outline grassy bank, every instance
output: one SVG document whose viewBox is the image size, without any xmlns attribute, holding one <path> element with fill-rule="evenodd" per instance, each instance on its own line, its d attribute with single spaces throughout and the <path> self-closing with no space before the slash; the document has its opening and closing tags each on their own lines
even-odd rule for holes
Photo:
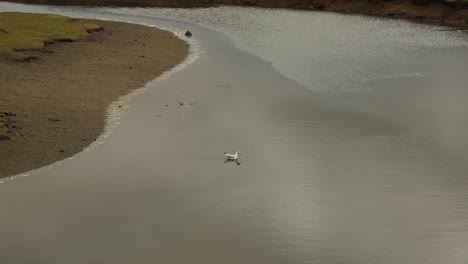
<svg viewBox="0 0 468 264">
<path fill-rule="evenodd" d="M 29 60 L 37 57 L 26 54 L 29 50 L 43 50 L 46 45 L 58 41 L 73 41 L 84 38 L 92 31 L 100 29 L 98 25 L 77 20 L 62 16 L 57 15 L 43 14 L 17 13 L 0 13 L 0 54 L 9 58 L 20 60 Z"/>
<path fill-rule="evenodd" d="M 40 51 L 44 49 L 47 44 L 51 44 L 55 41 L 73 41 L 84 38 L 92 31 L 100 29 L 98 25 L 81 21 L 58 15 L 6 12 L 0 14 L 0 57 L 21 61 L 29 60 L 37 58 L 37 55 L 31 55 L 27 53 L 30 51 Z M 12 132 L 12 113 L 2 111 L 7 109 L 0 109 L 0 140 L 9 140 Z"/>
<path fill-rule="evenodd" d="M 10 13 L 0 13 L 2 18 L 0 28 L 6 32 L 2 33 L 2 54 L 0 60 L 0 178 L 35 169 L 69 157 L 81 151 L 95 140 L 103 132 L 108 105 L 122 96 L 140 87 L 181 62 L 188 53 L 188 44 L 169 32 L 146 26 L 115 22 L 65 18 L 59 16 Z M 102 26 L 105 30 L 87 33 L 100 27 L 96 25 Z M 29 56 L 39 59 L 20 62 Z M 3 34 L 10 35 L 8 41 L 3 38 Z"/>
</svg>

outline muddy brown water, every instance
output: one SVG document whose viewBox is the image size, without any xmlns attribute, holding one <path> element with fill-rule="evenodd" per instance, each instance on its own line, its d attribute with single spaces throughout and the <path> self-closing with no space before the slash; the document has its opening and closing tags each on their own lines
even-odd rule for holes
<svg viewBox="0 0 468 264">
<path fill-rule="evenodd" d="M 236 8 L 220 8 L 196 10 L 33 7 L 1 3 L 0 10 L 27 10 L 150 24 L 183 32 L 189 28 L 192 33 L 192 63 L 160 80 L 149 84 L 145 91 L 123 101 L 126 112 L 111 129 L 85 152 L 62 162 L 0 184 L 0 263 L 348 263 L 465 263 L 468 259 L 468 129 L 468 76 L 468 38 L 464 33 L 442 31 L 438 28 L 398 21 L 320 13 Z M 223 151 L 243 153 L 241 166 L 223 162 Z M 198 103 L 177 108 L 177 101 Z"/>
</svg>

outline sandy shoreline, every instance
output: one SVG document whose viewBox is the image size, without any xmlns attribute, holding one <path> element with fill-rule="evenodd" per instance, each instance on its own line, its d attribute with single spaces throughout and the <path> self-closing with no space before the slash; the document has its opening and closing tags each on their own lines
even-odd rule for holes
<svg viewBox="0 0 468 264">
<path fill-rule="evenodd" d="M 112 6 L 135 7 L 161 7 L 184 8 L 191 8 L 210 7 L 223 5 L 244 6 L 308 10 L 325 11 L 349 14 L 359 14 L 410 20 L 422 23 L 438 24 L 463 29 L 468 29 L 468 10 L 466 1 L 461 1 L 459 7 L 451 6 L 447 4 L 443 4 L 444 1 L 420 1 L 422 4 L 414 4 L 415 1 L 405 0 L 395 0 L 391 1 L 385 0 L 368 1 L 360 0 L 297 0 L 293 1 L 271 0 L 219 0 L 215 1 L 201 0 L 180 1 L 162 0 L 157 1 L 149 0 L 134 1 L 130 0 L 102 0 L 100 1 L 88 0 L 9 0 L 13 2 L 31 4 L 65 5 Z"/>
<path fill-rule="evenodd" d="M 0 108 L 7 113 L 10 140 L 0 140 L 0 178 L 42 167 L 77 153 L 94 141 L 103 132 L 106 110 L 110 103 L 132 90 L 142 87 L 146 83 L 181 62 L 188 53 L 188 45 L 170 32 L 143 26 L 115 22 L 97 21 L 105 30 L 92 33 L 87 39 L 71 43 L 56 43 L 47 47 L 46 51 L 36 52 L 40 59 L 35 61 L 21 62 L 4 59 L 0 59 L 0 91 L 2 95 L 0 102 Z"/>
</svg>

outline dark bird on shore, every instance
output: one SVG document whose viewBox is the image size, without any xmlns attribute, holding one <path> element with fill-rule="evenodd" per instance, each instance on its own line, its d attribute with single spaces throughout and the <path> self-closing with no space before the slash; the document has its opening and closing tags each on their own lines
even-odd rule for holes
<svg viewBox="0 0 468 264">
<path fill-rule="evenodd" d="M 192 33 L 190 31 L 186 31 L 185 36 L 188 37 L 192 37 Z"/>
</svg>

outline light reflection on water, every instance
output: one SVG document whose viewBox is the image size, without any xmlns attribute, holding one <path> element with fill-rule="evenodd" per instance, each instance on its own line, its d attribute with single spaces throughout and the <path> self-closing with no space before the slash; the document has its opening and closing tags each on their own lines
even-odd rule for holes
<svg viewBox="0 0 468 264">
<path fill-rule="evenodd" d="M 240 48 L 253 53 L 272 63 L 274 67 L 287 76 L 311 89 L 322 93 L 351 92 L 364 90 L 363 83 L 377 79 L 397 79 L 410 76 L 419 76 L 429 74 L 421 66 L 434 61 L 427 60 L 427 56 L 438 49 L 468 48 L 468 41 L 466 35 L 455 31 L 447 31 L 442 27 L 422 25 L 399 20 L 392 20 L 353 15 L 341 15 L 330 13 L 303 11 L 277 10 L 269 10 L 253 8 L 221 7 L 215 8 L 189 10 L 184 9 L 125 8 L 112 10 L 112 13 L 123 14 L 134 14 L 152 17 L 165 17 L 200 24 L 228 35 Z"/>
<path fill-rule="evenodd" d="M 160 25 L 184 30 L 190 28 L 206 56 L 171 78 L 160 81 L 135 99 L 121 123 L 99 148 L 52 169 L 0 186 L 0 212 L 9 212 L 0 216 L 0 260 L 11 263 L 303 263 L 466 263 L 468 248 L 468 164 L 468 142 L 464 139 L 468 127 L 467 84 L 468 56 L 466 35 L 400 21 L 320 13 L 234 8 L 220 8 L 195 10 L 46 8 L 36 10 Z M 225 33 L 242 49 L 261 57 L 264 61 L 238 50 L 224 36 L 192 24 L 156 19 L 151 16 L 162 16 L 198 23 Z M 222 151 L 243 151 L 242 165 L 223 164 Z M 163 104 L 174 104 L 177 100 L 198 101 L 196 106 L 176 110 Z M 307 86 L 299 86 L 279 73 Z"/>
</svg>

